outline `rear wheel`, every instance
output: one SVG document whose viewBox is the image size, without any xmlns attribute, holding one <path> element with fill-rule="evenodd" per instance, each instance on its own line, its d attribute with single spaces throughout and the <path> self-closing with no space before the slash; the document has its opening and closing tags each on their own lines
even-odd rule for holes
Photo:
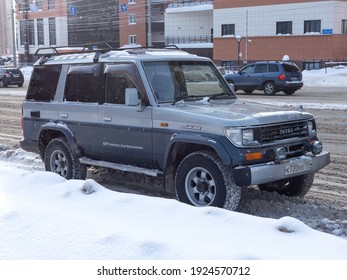
<svg viewBox="0 0 347 280">
<path fill-rule="evenodd" d="M 232 178 L 231 171 L 229 167 L 223 165 L 218 156 L 213 151 L 197 151 L 186 156 L 179 165 L 177 171 L 175 181 L 176 193 L 179 201 L 196 206 L 208 206 L 223 207 L 232 210 L 236 209 L 240 201 L 241 191 L 240 187 L 236 186 Z"/>
<path fill-rule="evenodd" d="M 86 177 L 87 167 L 79 162 L 78 157 L 74 156 L 66 139 L 62 137 L 60 138 L 56 138 L 50 141 L 46 148 L 44 157 L 45 169 L 48 171 L 54 172 L 67 179 L 85 179 Z"/>
<path fill-rule="evenodd" d="M 258 186 L 260 190 L 269 191 L 274 191 L 280 194 L 281 194 L 289 196 L 304 196 L 310 189 L 313 183 L 314 177 L 314 173 L 309 173 L 311 174 L 307 174 L 291 178 L 278 181 L 264 184 L 262 184 Z"/>
<path fill-rule="evenodd" d="M 277 91 L 277 90 L 276 86 L 274 82 L 269 81 L 265 83 L 263 87 L 264 93 L 267 95 L 275 95 Z"/>
</svg>

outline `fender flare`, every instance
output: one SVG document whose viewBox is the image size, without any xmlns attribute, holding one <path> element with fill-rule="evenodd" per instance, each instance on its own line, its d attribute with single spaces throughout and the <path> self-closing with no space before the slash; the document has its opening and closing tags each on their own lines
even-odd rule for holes
<svg viewBox="0 0 347 280">
<path fill-rule="evenodd" d="M 211 137 L 200 135 L 187 134 L 186 134 L 177 133 L 173 134 L 167 146 L 165 153 L 164 163 L 163 167 L 164 171 L 166 169 L 172 148 L 176 143 L 184 143 L 197 144 L 207 146 L 213 149 L 217 154 L 220 158 L 223 164 L 226 165 L 231 165 L 232 162 L 230 157 L 224 146 L 217 140 Z"/>
<path fill-rule="evenodd" d="M 50 130 L 57 131 L 63 134 L 66 138 L 68 142 L 72 152 L 75 156 L 81 156 L 82 153 L 80 149 L 77 144 L 77 142 L 74 136 L 72 131 L 70 129 L 65 123 L 61 122 L 49 122 L 43 125 L 42 124 L 39 134 L 39 139 L 40 139 L 45 131 Z"/>
</svg>

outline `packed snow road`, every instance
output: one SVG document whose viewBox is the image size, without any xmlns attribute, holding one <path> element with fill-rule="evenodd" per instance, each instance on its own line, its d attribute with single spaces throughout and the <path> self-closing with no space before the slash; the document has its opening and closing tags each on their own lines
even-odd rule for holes
<svg viewBox="0 0 347 280">
<path fill-rule="evenodd" d="M 316 174 L 314 185 L 305 198 L 290 198 L 273 193 L 262 192 L 255 188 L 248 188 L 243 190 L 241 203 L 238 211 L 264 217 L 279 218 L 285 216 L 291 216 L 299 219 L 313 228 L 338 235 L 347 238 L 347 175 L 346 171 L 347 161 L 347 88 L 321 88 L 306 87 L 292 96 L 285 96 L 282 92 L 274 96 L 265 96 L 261 91 L 250 94 L 237 93 L 239 98 L 257 102 L 262 102 L 292 108 L 296 110 L 302 109 L 313 114 L 317 120 L 319 137 L 326 149 L 331 152 L 331 164 Z M 26 88 L 9 87 L 11 88 L 0 88 L 0 151 L 2 160 L 9 160 L 18 148 L 21 137 L 21 105 L 25 95 Z M 161 181 L 154 178 L 108 170 L 96 169 L 90 169 L 87 176 L 112 189 L 122 191 L 127 191 L 166 196 L 166 194 L 161 192 Z M 35 169 L 43 168 L 37 160 L 22 163 L 31 166 Z"/>
</svg>

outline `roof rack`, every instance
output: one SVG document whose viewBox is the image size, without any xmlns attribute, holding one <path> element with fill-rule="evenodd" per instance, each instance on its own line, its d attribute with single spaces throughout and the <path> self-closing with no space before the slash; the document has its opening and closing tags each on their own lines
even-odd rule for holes
<svg viewBox="0 0 347 280">
<path fill-rule="evenodd" d="M 105 42 L 99 42 L 97 43 L 87 43 L 83 45 L 69 46 L 55 46 L 39 48 L 37 50 L 35 53 L 36 56 L 40 56 L 39 64 L 44 64 L 47 60 L 49 58 L 53 56 L 81 53 L 95 53 L 94 62 L 98 62 L 101 53 L 111 51 L 111 50 L 126 51 L 130 54 L 137 54 L 141 53 L 146 52 L 146 50 L 171 49 L 182 50 L 176 45 L 168 45 L 162 48 L 156 47 L 143 47 L 141 46 L 129 48 L 116 48 L 112 47 L 109 43 Z"/>
</svg>

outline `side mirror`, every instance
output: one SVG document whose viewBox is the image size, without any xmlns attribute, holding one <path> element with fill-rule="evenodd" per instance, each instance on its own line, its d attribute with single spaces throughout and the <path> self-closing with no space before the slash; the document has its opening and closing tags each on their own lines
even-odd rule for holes
<svg viewBox="0 0 347 280">
<path fill-rule="evenodd" d="M 125 93 L 125 102 L 126 106 L 137 106 L 139 104 L 138 93 L 137 89 L 135 88 L 126 88 Z"/>
</svg>

